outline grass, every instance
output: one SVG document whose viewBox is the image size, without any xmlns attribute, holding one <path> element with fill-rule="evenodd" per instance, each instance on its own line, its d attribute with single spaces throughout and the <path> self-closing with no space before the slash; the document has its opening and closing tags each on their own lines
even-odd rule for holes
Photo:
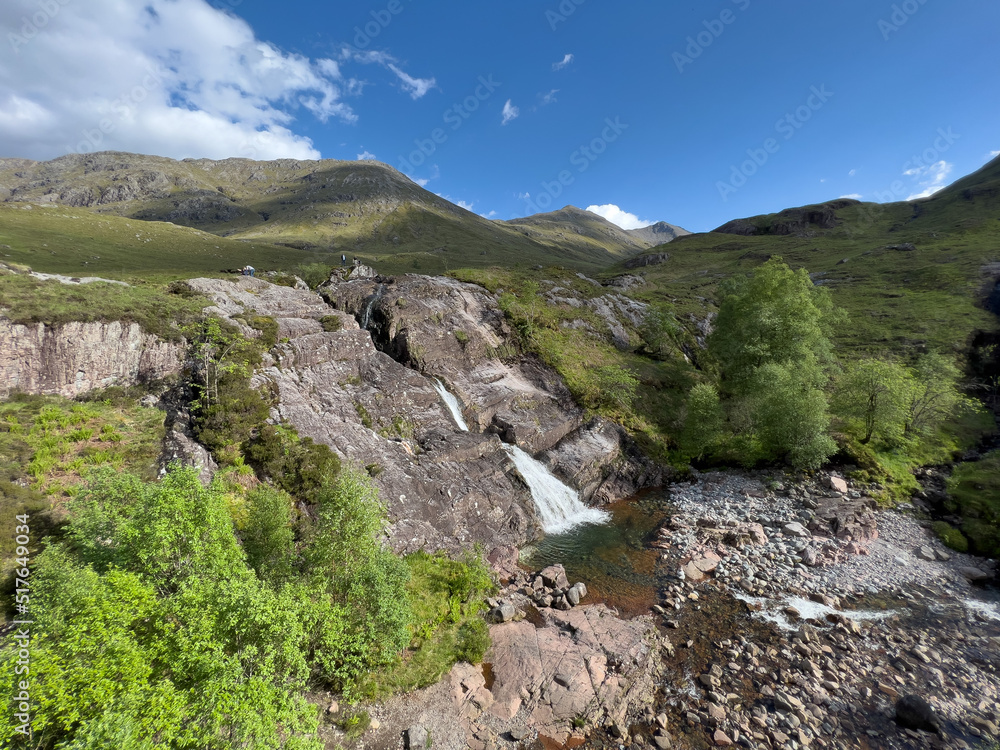
<svg viewBox="0 0 1000 750">
<path fill-rule="evenodd" d="M 156 476 L 156 463 L 163 435 L 163 412 L 153 408 L 145 408 L 122 396 L 118 388 L 105 399 L 77 403 L 61 397 L 16 395 L 0 405 L 0 573 L 6 575 L 10 566 L 15 514 L 26 513 L 32 514 L 36 541 L 57 522 L 63 500 L 74 495 L 91 469 L 106 465 L 139 473 L 150 480 Z"/>
<path fill-rule="evenodd" d="M 412 691 L 436 683 L 457 661 L 468 660 L 478 663 L 489 644 L 486 626 L 480 614 L 484 607 L 484 598 L 493 588 L 488 571 L 479 559 L 471 557 L 463 561 L 452 560 L 440 553 L 436 555 L 418 552 L 405 558 L 411 573 L 407 590 L 414 610 L 413 639 L 401 662 L 394 669 L 368 675 L 360 687 L 360 693 L 370 699 L 380 699 L 396 693 Z"/>
<path fill-rule="evenodd" d="M 961 464 L 947 482 L 950 499 L 945 505 L 950 511 L 958 513 L 964 518 L 960 531 L 968 539 L 972 553 L 994 557 L 1000 556 L 1000 451 L 995 451 L 977 462 Z"/>
<path fill-rule="evenodd" d="M 0 312 L 12 322 L 28 325 L 43 323 L 47 325 L 60 325 L 72 322 L 108 322 L 119 321 L 139 324 L 143 330 L 169 340 L 176 340 L 182 337 L 182 327 L 198 319 L 207 300 L 199 295 L 191 296 L 169 292 L 166 286 L 139 280 L 134 286 L 98 282 L 68 286 L 55 280 L 40 280 L 29 275 L 0 275 Z"/>
</svg>

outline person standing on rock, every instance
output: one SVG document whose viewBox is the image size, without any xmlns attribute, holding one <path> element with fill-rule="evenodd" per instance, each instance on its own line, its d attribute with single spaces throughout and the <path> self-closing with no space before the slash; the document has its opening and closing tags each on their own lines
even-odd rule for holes
<svg viewBox="0 0 1000 750">
<path fill-rule="evenodd" d="M 346 267 L 346 254 L 342 254 L 342 267 Z"/>
</svg>

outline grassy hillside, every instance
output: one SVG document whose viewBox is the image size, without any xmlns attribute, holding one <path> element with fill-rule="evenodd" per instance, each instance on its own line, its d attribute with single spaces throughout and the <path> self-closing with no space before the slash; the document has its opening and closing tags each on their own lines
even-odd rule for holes
<svg viewBox="0 0 1000 750">
<path fill-rule="evenodd" d="M 642 268 L 648 285 L 636 293 L 641 299 L 672 301 L 683 316 L 702 318 L 715 309 L 718 282 L 729 275 L 749 271 L 773 256 L 780 256 L 793 268 L 806 268 L 817 284 L 831 288 L 836 303 L 847 310 L 850 318 L 835 334 L 841 346 L 857 351 L 911 353 L 929 349 L 966 353 L 976 331 L 997 331 L 998 319 L 981 306 L 1000 275 L 1000 159 L 995 161 L 932 198 L 910 203 L 878 204 L 841 201 L 731 222 L 715 232 L 682 237 L 655 251 L 669 253 L 668 261 Z M 610 276 L 625 270 L 618 265 L 606 272 Z"/>
<path fill-rule="evenodd" d="M 483 218 L 424 189 L 394 169 L 378 162 L 307 161 L 281 160 L 261 163 L 245 159 L 175 161 L 170 159 L 112 152 L 87 155 L 71 155 L 43 163 L 9 159 L 0 160 L 0 200 L 93 209 L 97 213 L 146 221 L 167 221 L 227 238 L 325 253 L 338 258 L 343 254 L 381 263 L 388 272 L 411 270 L 438 272 L 459 266 L 559 263 L 592 272 L 628 255 L 640 252 L 647 245 L 593 214 L 567 216 L 565 226 L 553 226 L 551 221 L 540 231 Z M 602 225 L 595 234 L 590 225 Z"/>
</svg>

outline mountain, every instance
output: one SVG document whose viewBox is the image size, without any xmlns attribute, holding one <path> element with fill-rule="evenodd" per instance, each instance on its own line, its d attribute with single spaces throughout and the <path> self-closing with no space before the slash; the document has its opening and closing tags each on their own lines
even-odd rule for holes
<svg viewBox="0 0 1000 750">
<path fill-rule="evenodd" d="M 816 284 L 831 289 L 835 303 L 847 310 L 849 317 L 834 333 L 839 342 L 848 348 L 879 353 L 890 351 L 903 356 L 930 349 L 963 354 L 982 346 L 1000 329 L 997 318 L 987 310 L 987 300 L 1000 286 L 1000 260 L 997 238 L 1000 233 L 1000 157 L 928 199 L 882 204 L 843 199 L 730 221 L 712 232 L 681 236 L 670 243 L 669 253 L 649 253 L 630 260 L 628 266 L 641 266 L 647 284 L 639 295 L 650 300 L 669 298 L 682 316 L 704 322 L 716 309 L 718 282 L 732 274 L 748 272 L 771 257 L 780 256 L 793 268 L 806 268 Z M 608 277 L 628 270 L 623 262 L 605 272 Z"/>
<path fill-rule="evenodd" d="M 636 229 L 626 230 L 630 236 L 646 244 L 647 247 L 653 247 L 670 242 L 678 237 L 691 234 L 690 232 L 680 227 L 662 221 L 647 227 Z"/>
<path fill-rule="evenodd" d="M 597 270 L 642 250 L 647 246 L 601 218 L 575 209 L 517 222 L 489 221 L 424 189 L 393 168 L 375 161 L 272 161 L 187 159 L 179 161 L 160 157 L 113 152 L 68 156 L 45 162 L 0 158 L 0 201 L 52 204 L 137 220 L 169 222 L 234 240 L 243 240 L 322 253 L 338 260 L 340 255 L 359 256 L 389 272 L 412 270 L 435 272 L 462 266 L 557 264 L 581 270 Z"/>
</svg>

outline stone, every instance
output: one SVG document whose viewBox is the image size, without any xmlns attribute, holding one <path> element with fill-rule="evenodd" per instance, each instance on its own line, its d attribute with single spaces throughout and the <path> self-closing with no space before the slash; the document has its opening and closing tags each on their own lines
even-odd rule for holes
<svg viewBox="0 0 1000 750">
<path fill-rule="evenodd" d="M 808 529 L 800 523 L 796 522 L 786 523 L 782 528 L 783 532 L 787 535 L 799 538 L 810 538 L 811 534 Z"/>
<path fill-rule="evenodd" d="M 990 574 L 978 568 L 968 566 L 960 568 L 959 572 L 971 583 L 984 583 L 990 579 Z"/>
<path fill-rule="evenodd" d="M 653 741 L 656 747 L 660 750 L 669 750 L 672 746 L 670 735 L 660 733 L 654 736 Z"/>
<path fill-rule="evenodd" d="M 939 727 L 939 721 L 933 709 L 927 701 L 921 697 L 913 694 L 909 694 L 902 697 L 896 702 L 895 711 L 895 718 L 898 724 L 907 728 L 932 732 L 937 732 Z"/>
<path fill-rule="evenodd" d="M 516 741 L 521 741 L 531 736 L 532 730 L 526 727 L 516 727 L 518 728 L 511 729 L 509 733 L 512 739 Z"/>
<path fill-rule="evenodd" d="M 513 620 L 516 614 L 516 610 L 514 606 L 511 602 L 505 600 L 499 602 L 496 607 L 491 610 L 490 615 L 493 622 L 498 623 L 505 623 Z"/>
<path fill-rule="evenodd" d="M 426 750 L 428 737 L 428 733 L 426 728 L 420 725 L 414 725 L 406 730 L 405 735 L 406 745 L 409 750 Z"/>
<path fill-rule="evenodd" d="M 937 561 L 937 557 L 933 549 L 927 545 L 922 545 L 917 549 L 915 553 L 917 557 L 923 560 L 933 562 Z"/>
<path fill-rule="evenodd" d="M 716 746 L 723 747 L 731 746 L 734 742 L 721 730 L 716 730 L 713 735 L 713 741 Z"/>
<path fill-rule="evenodd" d="M 336 701 L 332 701 L 327 708 L 327 713 L 333 715 L 337 714 L 340 710 L 339 703 Z"/>
<path fill-rule="evenodd" d="M 547 586 L 554 588 L 565 589 L 569 587 L 569 582 L 563 565 L 552 565 L 540 571 L 540 575 Z"/>
<path fill-rule="evenodd" d="M 848 487 L 846 482 L 843 478 L 831 475 L 827 477 L 826 482 L 827 486 L 832 490 L 841 494 L 846 495 L 848 491 Z"/>
</svg>

